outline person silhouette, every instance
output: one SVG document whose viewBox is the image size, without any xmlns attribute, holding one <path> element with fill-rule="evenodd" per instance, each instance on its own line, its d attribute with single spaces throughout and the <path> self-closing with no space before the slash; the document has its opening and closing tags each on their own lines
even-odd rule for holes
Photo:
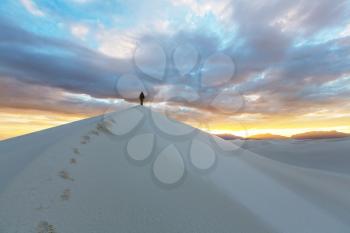
<svg viewBox="0 0 350 233">
<path fill-rule="evenodd" d="M 145 96 L 143 92 L 142 91 L 139 96 L 140 103 L 142 106 L 145 98 Z"/>
</svg>

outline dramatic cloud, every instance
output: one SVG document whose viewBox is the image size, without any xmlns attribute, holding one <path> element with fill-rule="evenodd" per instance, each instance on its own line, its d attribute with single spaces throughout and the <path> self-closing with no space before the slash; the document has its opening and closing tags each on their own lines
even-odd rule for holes
<svg viewBox="0 0 350 233">
<path fill-rule="evenodd" d="M 213 108 L 217 119 L 226 121 L 228 116 L 238 119 L 243 117 L 259 121 L 275 115 L 316 116 L 320 112 L 330 118 L 332 113 L 338 116 L 345 116 L 349 113 L 350 87 L 350 4 L 348 0 L 300 0 L 296 1 L 260 0 L 247 1 L 179 0 L 168 2 L 157 0 L 142 2 L 132 0 L 126 3 L 85 0 L 53 2 L 47 1 L 22 0 L 18 2 L 5 0 L 0 7 L 1 18 L 0 23 L 0 108 L 35 109 L 55 112 L 72 113 L 81 111 L 96 115 L 112 104 L 108 101 L 122 99 L 126 91 L 137 94 L 137 89 L 143 85 L 148 91 L 155 106 L 161 107 L 166 101 L 170 109 L 182 105 L 188 107 L 180 114 L 206 118 L 213 117 Z M 227 83 L 211 88 L 203 88 L 203 77 L 210 75 L 218 80 L 224 76 L 227 64 L 221 63 L 209 69 L 205 64 L 215 54 L 224 54 L 234 61 L 235 73 Z M 163 50 L 145 50 L 141 57 L 137 57 L 140 50 L 146 43 L 155 43 Z M 135 75 L 140 81 L 122 82 L 124 91 L 115 87 L 119 80 Z M 188 53 L 179 53 L 182 57 L 174 59 L 174 53 L 182 46 L 188 46 Z M 243 98 L 243 107 L 236 111 L 237 93 Z M 178 69 L 180 63 L 191 68 L 185 73 Z M 152 75 L 159 76 L 162 80 L 152 79 Z M 193 91 L 199 97 L 194 100 Z M 133 103 L 137 98 L 128 98 Z M 149 66 L 142 71 L 142 65 Z M 214 107 L 209 104 L 216 100 Z M 164 61 L 164 71 L 160 60 Z"/>
</svg>

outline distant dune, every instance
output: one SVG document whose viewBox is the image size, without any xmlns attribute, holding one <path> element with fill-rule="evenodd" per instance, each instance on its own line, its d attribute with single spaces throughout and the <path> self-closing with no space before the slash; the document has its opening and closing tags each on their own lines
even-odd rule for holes
<svg viewBox="0 0 350 233">
<path fill-rule="evenodd" d="M 336 138 L 340 138 L 349 137 L 350 135 L 350 134 L 348 134 L 336 131 L 313 131 L 309 132 L 298 134 L 291 136 L 291 138 L 296 139 L 319 139 Z"/>
<path fill-rule="evenodd" d="M 217 134 L 215 135 L 223 139 L 228 140 L 243 139 L 245 138 L 231 134 Z"/>
<path fill-rule="evenodd" d="M 290 138 L 285 136 L 273 134 L 266 133 L 268 134 L 261 134 L 250 136 L 249 139 L 288 139 Z"/>
<path fill-rule="evenodd" d="M 280 135 L 267 133 L 268 134 L 260 134 L 249 136 L 248 139 L 260 140 L 267 139 L 274 139 L 278 140 L 289 139 L 297 139 L 301 140 L 306 139 L 324 139 L 337 138 L 341 138 L 350 137 L 350 134 L 345 133 L 336 131 L 309 131 L 311 132 L 307 132 L 293 135 L 289 137 Z M 245 138 L 230 134 L 219 134 L 216 136 L 218 136 L 226 140 L 243 139 Z"/>
</svg>

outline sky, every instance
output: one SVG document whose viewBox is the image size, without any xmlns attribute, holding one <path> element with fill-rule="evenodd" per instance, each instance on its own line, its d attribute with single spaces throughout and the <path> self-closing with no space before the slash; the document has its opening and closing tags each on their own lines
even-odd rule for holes
<svg viewBox="0 0 350 233">
<path fill-rule="evenodd" d="M 336 130 L 350 133 L 350 2 L 346 0 L 185 0 L 164 1 L 160 0 L 141 1 L 86 0 L 2 0 L 0 4 L 0 140 L 136 105 L 138 94 L 142 89 L 146 94 L 147 105 L 173 117 L 214 133 L 231 133 L 243 136 L 265 133 L 288 135 L 315 130 Z"/>
</svg>

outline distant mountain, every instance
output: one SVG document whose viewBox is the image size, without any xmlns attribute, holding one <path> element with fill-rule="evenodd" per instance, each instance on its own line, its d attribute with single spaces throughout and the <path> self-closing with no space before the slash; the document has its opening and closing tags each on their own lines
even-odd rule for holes
<svg viewBox="0 0 350 233">
<path fill-rule="evenodd" d="M 322 139 L 337 138 L 341 138 L 350 137 L 350 134 L 345 133 L 336 131 L 309 131 L 311 132 L 307 132 L 293 135 L 290 137 L 274 134 L 269 134 L 271 133 L 253 135 L 248 137 L 247 139 L 260 140 L 269 140 L 269 139 L 273 140 L 294 139 L 301 139 L 299 140 L 308 139 Z M 218 134 L 216 135 L 226 140 L 242 139 L 246 139 L 232 134 Z"/>
<path fill-rule="evenodd" d="M 302 133 L 291 136 L 291 138 L 296 139 L 319 139 L 336 138 L 341 138 L 350 137 L 350 134 L 340 132 L 336 131 L 312 131 L 310 132 Z"/>
<path fill-rule="evenodd" d="M 257 140 L 264 139 L 288 139 L 290 138 L 285 136 L 273 134 L 268 133 L 266 134 L 259 134 L 248 137 L 250 139 L 259 139 Z"/>
<path fill-rule="evenodd" d="M 245 138 L 231 134 L 217 134 L 215 135 L 223 139 L 228 140 L 243 139 Z"/>
</svg>

